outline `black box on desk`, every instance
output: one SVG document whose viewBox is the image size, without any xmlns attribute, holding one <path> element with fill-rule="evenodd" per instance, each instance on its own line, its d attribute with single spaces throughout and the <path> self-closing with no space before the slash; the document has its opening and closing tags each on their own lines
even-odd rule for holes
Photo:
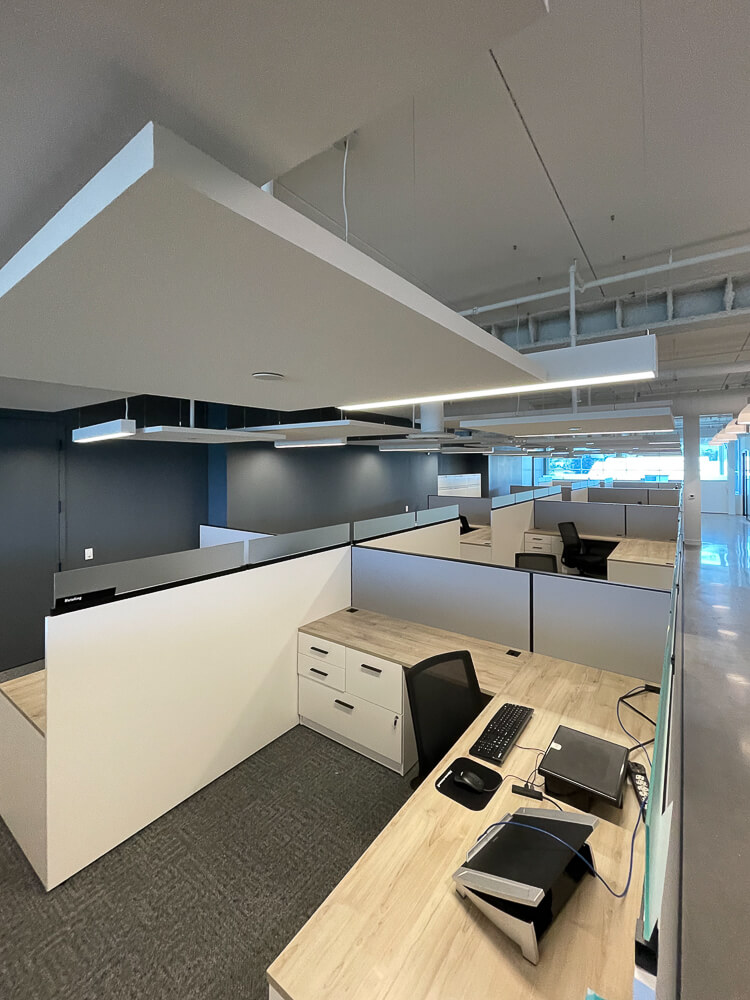
<svg viewBox="0 0 750 1000">
<path fill-rule="evenodd" d="M 599 820 L 587 814 L 555 812 L 549 809 L 524 808 L 506 816 L 486 832 L 468 852 L 466 862 L 453 875 L 459 894 L 468 899 L 501 930 L 519 945 L 525 958 L 536 965 L 539 960 L 539 943 L 545 932 L 573 893 L 585 874 L 590 873 L 594 855 L 586 842 Z"/>
</svg>

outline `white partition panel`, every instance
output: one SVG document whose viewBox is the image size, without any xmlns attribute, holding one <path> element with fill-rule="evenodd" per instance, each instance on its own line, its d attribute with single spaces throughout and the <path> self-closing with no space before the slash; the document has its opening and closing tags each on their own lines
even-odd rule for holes
<svg viewBox="0 0 750 1000">
<path fill-rule="evenodd" d="M 534 574 L 533 589 L 533 627 L 535 652 L 632 676 L 658 683 L 661 676 L 670 603 L 670 593 L 564 575 Z"/>
<path fill-rule="evenodd" d="M 268 533 L 265 533 L 201 524 L 199 528 L 200 532 L 199 547 L 204 548 L 259 538 L 269 537 Z"/>
<path fill-rule="evenodd" d="M 54 599 L 115 587 L 118 594 L 132 592 L 209 575 L 240 567 L 245 563 L 245 545 L 241 540 L 231 543 L 137 559 L 79 568 L 54 574 Z"/>
<path fill-rule="evenodd" d="M 355 546 L 352 551 L 352 604 L 391 616 L 466 634 L 522 649 L 530 649 L 530 586 L 531 574 L 497 566 L 441 559 Z"/>
<path fill-rule="evenodd" d="M 46 883 L 47 874 L 46 837 L 46 741 L 42 734 L 5 695 L 0 694 L 0 815 L 41 880 Z"/>
<path fill-rule="evenodd" d="M 456 559 L 461 558 L 460 539 L 460 523 L 457 518 L 453 520 L 403 531 L 396 534 L 357 543 L 367 547 L 383 549 L 399 552 L 421 554 Z"/>
<path fill-rule="evenodd" d="M 47 619 L 48 889 L 55 886 L 297 724 L 297 627 L 350 605 L 350 548 L 341 547 Z"/>
<path fill-rule="evenodd" d="M 673 507 L 645 505 L 647 506 L 629 506 L 625 507 L 626 519 L 626 530 L 628 536 L 653 540 L 676 540 L 679 520 L 679 507 Z"/>
<path fill-rule="evenodd" d="M 515 553 L 524 551 L 524 532 L 533 527 L 534 511 L 534 501 L 528 501 L 519 504 L 493 509 L 491 517 L 492 558 L 495 563 L 506 566 L 515 566 Z"/>
<path fill-rule="evenodd" d="M 582 487 L 571 490 L 570 500 L 574 502 L 586 502 L 590 499 L 594 499 L 595 498 L 590 498 L 589 489 L 588 487 Z"/>
</svg>

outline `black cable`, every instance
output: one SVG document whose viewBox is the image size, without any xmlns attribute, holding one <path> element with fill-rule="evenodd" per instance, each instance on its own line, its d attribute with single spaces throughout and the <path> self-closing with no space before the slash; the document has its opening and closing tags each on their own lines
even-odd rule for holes
<svg viewBox="0 0 750 1000">
<path fill-rule="evenodd" d="M 542 796 L 543 800 L 550 802 L 552 804 L 561 811 L 564 811 L 560 805 L 555 801 L 551 798 L 548 796 L 544 795 Z"/>
<path fill-rule="evenodd" d="M 653 725 L 656 726 L 656 720 L 655 720 L 648 716 L 630 703 L 627 699 L 627 696 L 623 696 L 620 701 L 634 712 Z"/>
</svg>

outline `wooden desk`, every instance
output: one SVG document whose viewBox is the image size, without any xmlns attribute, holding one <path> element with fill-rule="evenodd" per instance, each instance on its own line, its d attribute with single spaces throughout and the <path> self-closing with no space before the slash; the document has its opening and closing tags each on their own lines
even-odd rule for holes
<svg viewBox="0 0 750 1000">
<path fill-rule="evenodd" d="M 620 542 L 609 556 L 607 562 L 607 579 L 611 582 L 622 583 L 665 590 L 671 589 L 676 551 L 676 543 L 672 541 L 657 541 L 634 538 L 626 538 Z"/>
<path fill-rule="evenodd" d="M 487 545 L 491 545 L 491 526 L 480 526 L 478 527 L 472 527 L 471 531 L 460 536 L 460 540 L 461 544 Z"/>
<path fill-rule="evenodd" d="M 584 1000 L 588 986 L 610 1000 L 628 1000 L 632 996 L 634 933 L 640 905 L 644 858 L 644 833 L 638 833 L 632 889 L 624 900 L 615 900 L 597 880 L 586 878 L 543 939 L 539 966 L 532 966 L 521 956 L 520 949 L 455 892 L 451 876 L 478 835 L 506 812 L 537 803 L 513 794 L 507 779 L 484 811 L 471 812 L 436 791 L 433 777 L 428 777 L 268 970 L 271 997 L 294 1000 L 471 1000 L 501 996 L 508 1000 Z M 435 770 L 435 775 L 457 756 L 465 753 L 503 700 L 534 706 L 535 714 L 523 735 L 523 747 L 546 747 L 560 722 L 626 744 L 615 715 L 617 697 L 638 683 L 632 678 L 527 652 L 516 658 L 508 656 L 506 647 L 360 610 L 357 614 L 340 612 L 305 627 L 310 634 L 345 643 L 409 665 L 437 651 L 467 647 L 472 652 L 482 688 L 498 694 Z M 590 840 L 602 876 L 619 890 L 626 880 L 631 833 L 637 817 L 636 799 L 628 788 L 623 811 L 606 806 L 596 812 L 604 818 Z M 535 765 L 537 753 L 515 747 L 500 771 L 525 778 Z M 643 740 L 650 727 L 640 719 L 632 731 Z M 646 695 L 642 709 L 655 711 L 656 695 Z"/>
<path fill-rule="evenodd" d="M 460 536 L 460 555 L 463 560 L 485 563 L 492 563 L 492 535 L 490 526 L 474 527 L 472 531 Z"/>
<path fill-rule="evenodd" d="M 4 682 L 0 684 L 0 691 L 25 717 L 29 719 L 42 734 L 46 734 L 46 670 L 39 670 L 30 674 Z"/>
</svg>

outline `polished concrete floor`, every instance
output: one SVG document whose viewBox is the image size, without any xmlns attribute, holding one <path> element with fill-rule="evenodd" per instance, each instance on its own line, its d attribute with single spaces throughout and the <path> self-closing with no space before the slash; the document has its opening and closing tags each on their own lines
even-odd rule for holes
<svg viewBox="0 0 750 1000">
<path fill-rule="evenodd" d="M 684 778 L 682 1000 L 746 1000 L 750 995 L 750 947 L 747 940 L 750 923 L 750 521 L 727 515 L 702 515 L 702 546 L 685 549 L 685 664 L 684 713 L 685 735 Z"/>
</svg>

